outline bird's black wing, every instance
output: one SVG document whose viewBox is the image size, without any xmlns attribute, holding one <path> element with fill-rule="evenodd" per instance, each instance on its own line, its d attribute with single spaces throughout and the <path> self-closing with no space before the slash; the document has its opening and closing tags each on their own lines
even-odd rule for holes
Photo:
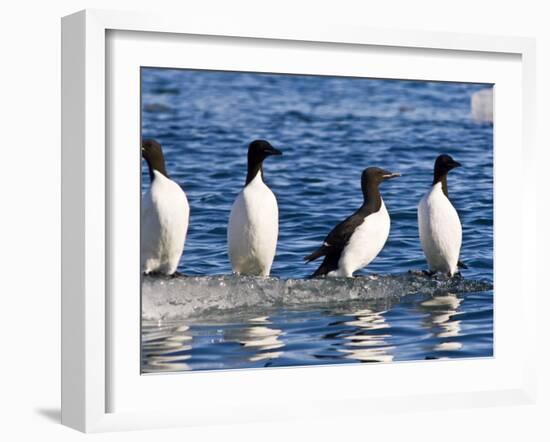
<svg viewBox="0 0 550 442">
<path fill-rule="evenodd" d="M 305 261 L 310 262 L 322 256 L 330 257 L 330 261 L 333 265 L 336 258 L 336 266 L 338 263 L 338 259 L 340 259 L 340 255 L 344 249 L 355 229 L 358 226 L 363 222 L 365 215 L 358 211 L 334 227 L 325 239 L 322 246 L 309 255 L 304 258 Z"/>
<path fill-rule="evenodd" d="M 338 269 L 339 262 L 341 254 L 341 250 L 338 252 L 330 253 L 325 256 L 323 261 L 317 269 L 310 277 L 314 277 L 326 275 L 330 272 Z"/>
</svg>

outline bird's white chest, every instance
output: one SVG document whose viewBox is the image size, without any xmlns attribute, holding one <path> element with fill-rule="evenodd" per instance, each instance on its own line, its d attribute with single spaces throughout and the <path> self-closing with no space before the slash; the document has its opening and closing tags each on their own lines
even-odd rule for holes
<svg viewBox="0 0 550 442">
<path fill-rule="evenodd" d="M 155 178 L 149 190 L 142 198 L 141 219 L 141 260 L 145 272 L 158 271 L 165 273 L 173 273 L 176 269 L 183 251 L 189 220 L 189 206 L 185 193 L 178 184 L 155 171 Z"/>
<path fill-rule="evenodd" d="M 460 252 L 462 233 L 461 223 L 456 210 L 443 192 L 441 183 L 436 183 L 422 199 L 418 207 L 418 213 L 419 233 L 422 247 L 431 270 L 454 274 L 456 270 Z"/>
<path fill-rule="evenodd" d="M 228 228 L 228 235 L 229 255 L 235 272 L 249 274 L 262 274 L 269 273 L 275 253 L 278 231 L 278 207 L 276 199 L 273 193 L 263 181 L 259 172 L 256 177 L 243 189 L 234 202 L 231 212 Z"/>
<path fill-rule="evenodd" d="M 177 221 L 173 218 L 180 218 L 178 217 L 171 217 L 169 213 L 180 213 L 181 205 L 187 203 L 187 198 L 182 188 L 178 184 L 155 171 L 155 178 L 151 186 L 149 194 L 149 198 L 152 205 L 158 213 L 171 219 L 169 221 Z"/>
<path fill-rule="evenodd" d="M 380 252 L 384 246 L 389 235 L 390 227 L 390 218 L 383 200 L 378 212 L 368 215 L 364 220 L 354 231 L 342 253 L 339 263 L 339 272 L 344 276 L 351 276 L 355 271 L 368 265 Z"/>
</svg>

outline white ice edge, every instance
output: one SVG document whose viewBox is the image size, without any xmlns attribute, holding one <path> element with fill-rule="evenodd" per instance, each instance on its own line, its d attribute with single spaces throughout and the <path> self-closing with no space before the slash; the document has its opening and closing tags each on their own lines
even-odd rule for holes
<svg viewBox="0 0 550 442">
<path fill-rule="evenodd" d="M 461 293 L 492 290 L 492 284 L 488 282 L 468 280 L 460 277 L 450 278 L 436 278 L 414 273 L 404 273 L 393 275 L 377 275 L 352 278 L 304 279 L 290 279 L 226 276 L 213 276 L 162 278 L 144 277 L 142 287 L 142 317 L 146 320 L 174 320 L 220 314 L 225 312 L 253 310 L 283 306 L 294 307 L 312 304 L 319 305 L 353 301 L 392 299 L 414 293 L 432 294 L 443 293 Z"/>
</svg>

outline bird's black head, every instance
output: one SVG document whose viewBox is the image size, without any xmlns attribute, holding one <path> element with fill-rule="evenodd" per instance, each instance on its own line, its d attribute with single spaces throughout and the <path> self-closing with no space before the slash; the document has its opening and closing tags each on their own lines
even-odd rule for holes
<svg viewBox="0 0 550 442">
<path fill-rule="evenodd" d="M 455 168 L 461 166 L 461 164 L 453 159 L 450 155 L 444 154 L 440 154 L 436 159 L 434 167 L 434 170 L 439 171 L 446 173 Z"/>
<path fill-rule="evenodd" d="M 362 172 L 361 184 L 364 200 L 364 207 L 370 208 L 370 210 L 374 212 L 379 210 L 381 203 L 381 199 L 379 190 L 379 186 L 383 181 L 401 176 L 400 173 L 389 172 L 389 171 L 376 167 L 369 167 Z"/>
<path fill-rule="evenodd" d="M 265 159 L 269 156 L 274 155 L 282 155 L 281 151 L 273 147 L 268 141 L 264 140 L 256 140 L 251 142 L 248 149 L 248 170 L 246 184 L 248 184 L 257 174 L 257 173 L 262 171 L 262 164 Z"/>
<path fill-rule="evenodd" d="M 384 181 L 393 178 L 401 176 L 401 173 L 395 173 L 376 167 L 369 167 L 364 170 L 362 174 L 362 186 L 378 185 Z"/>
<path fill-rule="evenodd" d="M 148 165 L 151 178 L 152 180 L 154 177 L 153 171 L 156 170 L 164 175 L 168 177 L 165 167 L 164 157 L 161 145 L 156 141 L 151 139 L 147 139 L 142 141 L 142 156 L 146 161 Z"/>
<path fill-rule="evenodd" d="M 281 151 L 273 147 L 268 141 L 264 140 L 256 140 L 250 143 L 248 151 L 248 160 L 262 161 L 269 156 L 274 155 L 282 155 Z"/>
<path fill-rule="evenodd" d="M 434 179 L 433 184 L 437 183 L 444 177 L 448 174 L 448 172 L 457 167 L 461 167 L 461 164 L 453 159 L 450 155 L 442 154 L 437 157 L 435 161 L 434 168 Z"/>
</svg>

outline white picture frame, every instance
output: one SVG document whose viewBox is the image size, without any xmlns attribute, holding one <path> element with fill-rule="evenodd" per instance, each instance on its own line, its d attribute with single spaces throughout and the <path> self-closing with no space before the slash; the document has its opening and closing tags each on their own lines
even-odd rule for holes
<svg viewBox="0 0 550 442">
<path fill-rule="evenodd" d="M 120 177 L 126 169 L 136 172 L 131 157 L 120 157 L 107 148 L 114 135 L 108 131 L 110 82 L 117 76 L 107 69 L 120 52 L 110 50 L 108 35 L 138 35 L 158 41 L 164 38 L 176 43 L 186 36 L 216 37 L 218 41 L 270 42 L 297 50 L 323 45 L 337 51 L 351 50 L 369 48 L 382 54 L 399 49 L 401 56 L 409 51 L 419 51 L 430 59 L 429 79 L 441 79 L 436 59 L 452 55 L 463 55 L 479 60 L 499 56 L 512 59 L 510 85 L 517 85 L 520 90 L 502 90 L 501 98 L 519 106 L 499 112 L 497 96 L 495 132 L 496 176 L 505 176 L 519 160 L 524 176 L 534 169 L 535 44 L 533 40 L 525 38 L 367 29 L 322 24 L 297 27 L 278 23 L 217 22 L 206 18 L 158 16 L 151 14 L 87 10 L 62 18 L 62 424 L 87 432 L 313 417 L 341 415 L 363 415 L 382 410 L 390 412 L 411 409 L 434 409 L 533 402 L 535 386 L 535 325 L 525 314 L 530 305 L 536 305 L 536 287 L 534 279 L 525 277 L 536 255 L 535 220 L 536 194 L 524 188 L 511 189 L 505 178 L 496 181 L 495 241 L 498 266 L 495 272 L 495 292 L 515 290 L 517 315 L 512 319 L 513 307 L 505 296 L 495 306 L 495 339 L 504 342 L 493 359 L 440 362 L 436 364 L 383 364 L 201 373 L 140 377 L 133 367 L 140 356 L 132 351 L 121 352 L 116 324 L 124 320 L 119 314 L 126 300 L 116 300 L 116 307 L 108 294 L 124 285 L 122 278 L 113 278 L 109 267 L 116 258 L 112 248 L 117 230 L 111 226 L 116 197 L 111 194 L 113 176 Z M 164 406 L 126 405 L 136 401 L 130 390 L 148 399 L 158 391 L 185 388 L 185 403 L 175 404 L 167 400 Z M 499 198 L 512 191 L 523 201 L 520 219 L 499 225 Z M 377 388 L 367 382 L 355 383 L 366 374 L 369 378 L 385 376 L 433 381 L 427 383 L 422 393 L 404 384 Z M 461 373 L 471 377 L 448 386 L 438 373 Z M 499 247 L 498 237 L 505 238 L 512 228 L 520 229 L 517 240 L 508 246 Z M 316 390 L 315 383 L 322 379 L 340 379 L 341 387 Z M 277 396 L 283 385 L 291 385 L 297 397 Z M 288 63 L 288 69 L 303 73 L 304 67 L 295 60 Z M 514 324 L 522 330 L 523 337 L 517 341 L 511 328 Z M 115 375 L 126 358 L 133 363 Z M 140 319 L 132 300 L 129 311 Z M 511 347 L 520 345 L 514 362 Z M 506 281 L 512 269 L 516 271 L 513 282 Z M 129 339 L 137 333 L 133 324 L 130 335 L 119 339 Z M 116 389 L 117 393 L 117 406 L 111 400 Z M 139 63 L 139 59 L 130 57 L 128 63 Z M 262 401 L 262 396 L 272 395 L 270 401 Z M 505 143 L 516 142 L 516 146 L 506 148 Z M 521 266 L 517 266 L 517 256 L 521 256 Z"/>
</svg>

